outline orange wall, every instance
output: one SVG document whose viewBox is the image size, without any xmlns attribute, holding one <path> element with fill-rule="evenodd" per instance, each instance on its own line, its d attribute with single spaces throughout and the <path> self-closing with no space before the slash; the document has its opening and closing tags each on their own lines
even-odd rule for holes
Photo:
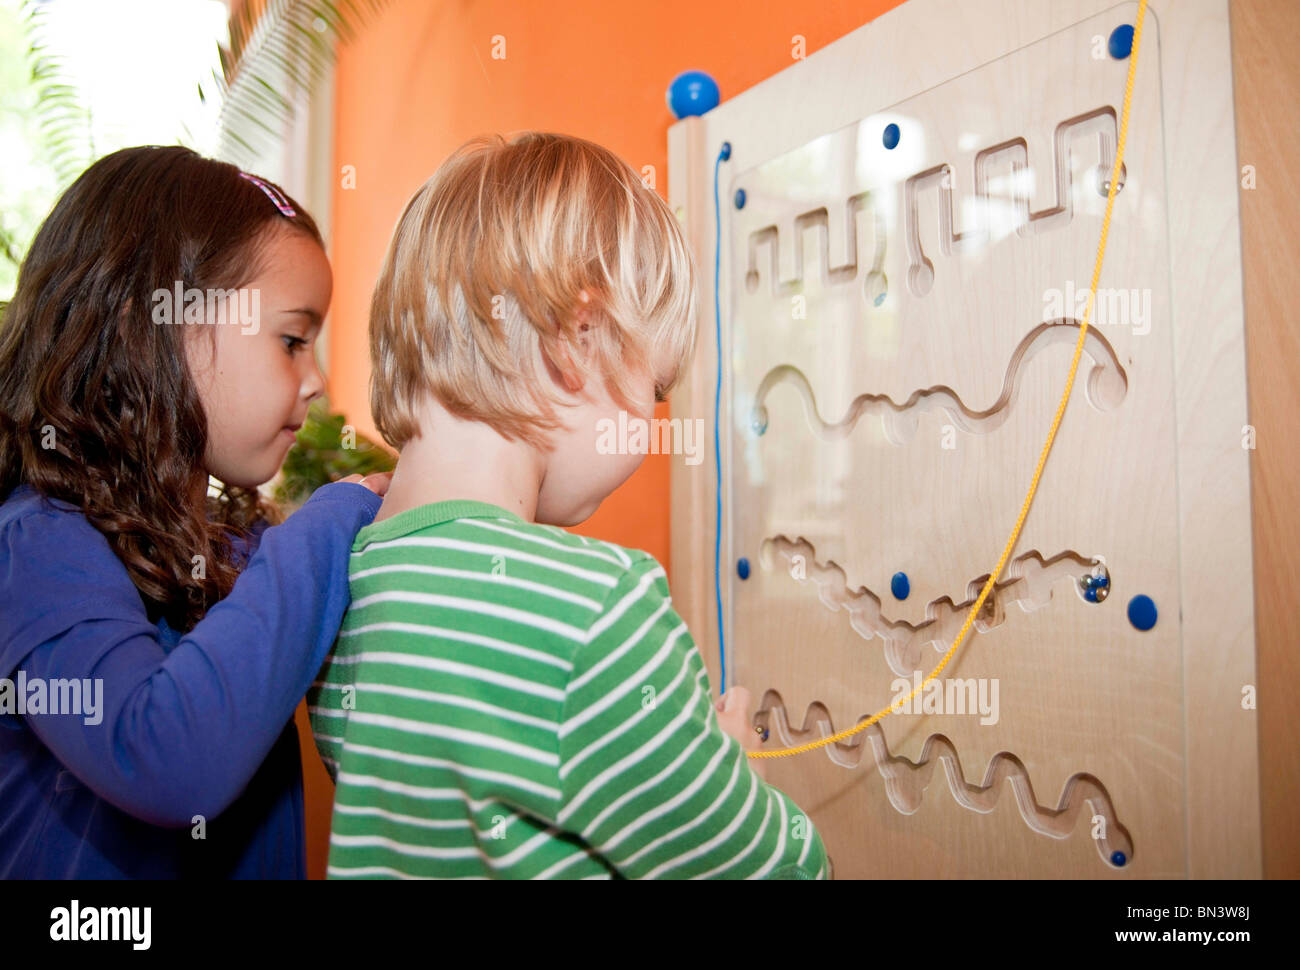
<svg viewBox="0 0 1300 970">
<path fill-rule="evenodd" d="M 718 0 L 667 0 L 651 5 L 582 0 L 548 3 L 520 0 L 397 0 L 340 54 L 336 85 L 335 180 L 331 253 L 335 276 L 328 365 L 332 406 L 376 439 L 369 413 L 367 316 L 370 293 L 395 223 L 406 201 L 455 148 L 478 133 L 537 129 L 578 135 L 609 147 L 637 170 L 654 165 L 657 191 L 667 197 L 667 129 L 674 121 L 665 104 L 665 90 L 675 74 L 688 69 L 706 70 L 717 80 L 724 100 L 791 65 L 795 35 L 801 35 L 808 55 L 897 5 L 899 0 L 799 3 L 764 0 L 729 3 Z M 654 455 L 576 531 L 648 551 L 669 568 L 669 457 Z M 332 792 L 299 709 L 307 788 L 309 873 L 323 876 Z M 356 188 L 344 190 L 340 173 L 345 165 L 355 166 Z M 699 339 L 712 339 L 713 318 L 702 314 Z M 495 35 L 505 37 L 505 59 L 491 58 Z"/>
</svg>

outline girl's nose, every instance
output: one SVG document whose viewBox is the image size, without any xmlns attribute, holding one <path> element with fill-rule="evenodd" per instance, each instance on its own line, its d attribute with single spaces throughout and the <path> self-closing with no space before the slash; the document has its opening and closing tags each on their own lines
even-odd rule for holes
<svg viewBox="0 0 1300 970">
<path fill-rule="evenodd" d="M 309 377 L 304 385 L 304 397 L 309 401 L 321 396 L 325 392 L 326 382 L 323 373 L 313 353 Z"/>
</svg>

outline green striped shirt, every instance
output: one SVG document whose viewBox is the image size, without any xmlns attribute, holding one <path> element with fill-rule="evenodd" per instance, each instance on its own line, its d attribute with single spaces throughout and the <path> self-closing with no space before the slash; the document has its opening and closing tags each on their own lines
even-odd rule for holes
<svg viewBox="0 0 1300 970">
<path fill-rule="evenodd" d="M 466 499 L 420 506 L 364 528 L 356 535 L 350 568 L 351 604 L 333 652 L 307 698 L 315 740 L 336 784 L 328 866 L 329 877 L 548 878 L 826 878 L 824 843 L 798 805 L 754 774 L 740 745 L 719 727 L 702 658 L 671 600 L 664 570 L 650 554 L 526 521 L 496 505 Z"/>
</svg>

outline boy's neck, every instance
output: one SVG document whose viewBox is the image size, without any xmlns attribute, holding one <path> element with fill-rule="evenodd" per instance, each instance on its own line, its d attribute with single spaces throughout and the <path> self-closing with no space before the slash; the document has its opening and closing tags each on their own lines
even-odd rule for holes
<svg viewBox="0 0 1300 970">
<path fill-rule="evenodd" d="M 524 441 L 508 441 L 487 424 L 457 418 L 435 403 L 421 410 L 420 435 L 409 440 L 402 450 L 390 484 L 375 521 L 380 521 L 423 505 L 456 499 L 486 502 L 507 509 L 528 522 L 534 522 L 542 471 L 538 453 Z"/>
</svg>

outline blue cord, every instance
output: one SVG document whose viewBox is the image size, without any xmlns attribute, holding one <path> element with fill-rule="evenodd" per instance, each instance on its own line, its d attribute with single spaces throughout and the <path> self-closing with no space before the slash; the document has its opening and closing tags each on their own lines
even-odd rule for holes
<svg viewBox="0 0 1300 970">
<path fill-rule="evenodd" d="M 725 638 L 720 581 L 720 550 L 722 519 L 721 470 L 719 421 L 722 374 L 722 345 L 720 315 L 720 210 L 718 180 L 721 161 L 730 158 L 731 150 L 729 142 L 724 143 L 715 162 L 714 182 L 715 224 L 715 276 L 714 280 L 715 310 L 716 366 L 714 410 L 715 494 L 715 594 L 717 614 L 721 683 L 721 694 L 725 694 L 727 687 L 725 649 Z"/>
</svg>

